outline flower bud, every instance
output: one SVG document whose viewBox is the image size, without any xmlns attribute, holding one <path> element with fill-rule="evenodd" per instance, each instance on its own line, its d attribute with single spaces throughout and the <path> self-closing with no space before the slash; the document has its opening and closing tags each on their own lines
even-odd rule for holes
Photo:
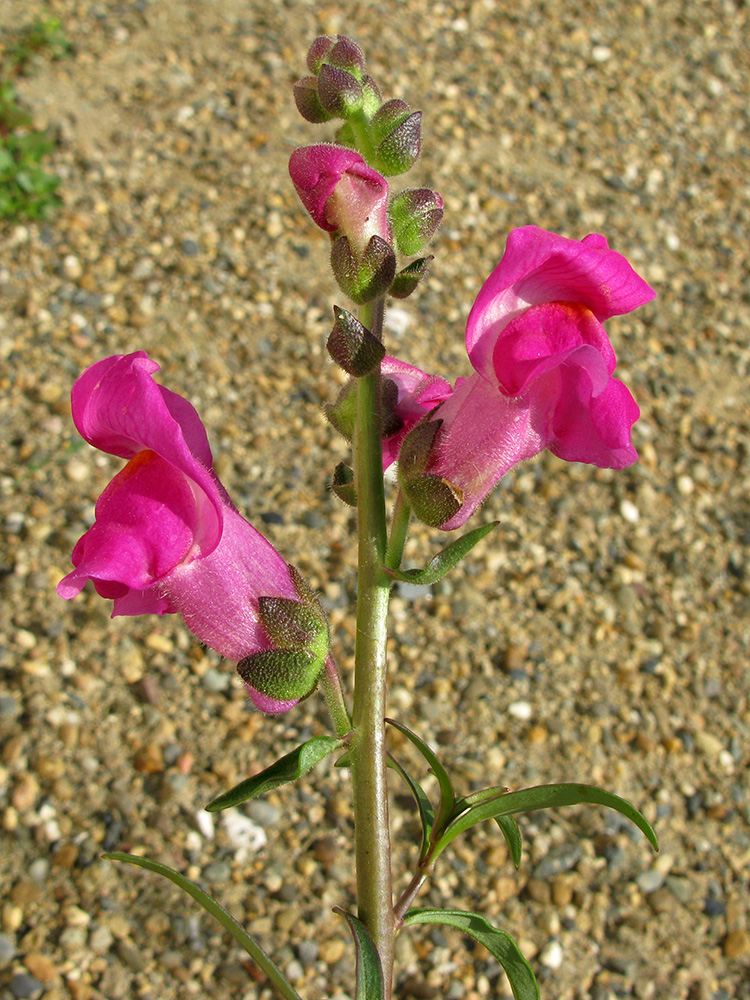
<svg viewBox="0 0 750 1000">
<path fill-rule="evenodd" d="M 460 511 L 463 501 L 463 495 L 461 490 L 444 478 L 434 475 L 423 473 L 401 479 L 401 487 L 405 497 L 416 517 L 429 526 L 438 527 L 448 521 Z"/>
<path fill-rule="evenodd" d="M 404 172 L 411 168 L 418 157 L 421 149 L 421 112 L 415 112 L 393 130 L 383 142 L 377 147 L 375 161 L 380 168 L 381 172 L 388 176 L 396 175 Z"/>
<path fill-rule="evenodd" d="M 244 682 L 253 692 L 253 703 L 262 711 L 274 714 L 284 711 L 293 704 L 309 696 L 314 690 L 324 664 L 317 661 L 309 654 L 302 651 L 273 649 L 251 655 L 238 664 L 237 671 Z"/>
<path fill-rule="evenodd" d="M 318 75 L 318 93 L 321 104 L 331 117 L 338 117 L 347 118 L 361 110 L 363 103 L 364 95 L 362 86 L 353 74 L 337 67 L 325 64 L 321 69 Z"/>
<path fill-rule="evenodd" d="M 308 50 L 307 59 L 307 64 L 308 68 L 313 75 L 318 73 L 326 57 L 336 43 L 336 37 L 326 36 L 319 36 L 313 42 Z"/>
<path fill-rule="evenodd" d="M 361 81 L 365 74 L 365 61 L 363 53 L 359 46 L 351 39 L 342 35 L 338 35 L 334 44 L 325 57 L 325 62 L 331 65 L 347 71 Z"/>
<path fill-rule="evenodd" d="M 438 193 L 429 189 L 415 189 L 405 191 L 390 202 L 388 215 L 397 249 L 406 256 L 412 256 L 422 252 L 435 233 L 443 217 L 443 200 Z"/>
<path fill-rule="evenodd" d="M 378 236 L 372 236 L 362 255 L 357 257 L 348 238 L 343 236 L 334 241 L 331 253 L 331 263 L 334 274 L 341 289 L 356 303 L 362 305 L 387 291 L 395 275 L 396 259 L 395 254 L 390 245 Z"/>
<path fill-rule="evenodd" d="M 383 241 L 389 241 L 391 237 L 387 214 L 388 182 L 376 171 L 371 168 L 357 152 L 346 147 L 329 144 L 319 144 L 298 149 L 291 156 L 289 166 L 290 175 L 300 198 L 316 224 L 326 231 L 348 237 L 354 254 L 358 258 L 364 253 L 372 236 L 377 236 Z"/>
<path fill-rule="evenodd" d="M 322 123 L 328 121 L 334 116 L 323 107 L 319 96 L 316 78 L 311 76 L 300 79 L 293 87 L 293 92 L 296 105 L 303 118 L 312 123 Z"/>
<path fill-rule="evenodd" d="M 385 355 L 385 349 L 382 343 L 351 313 L 334 306 L 335 322 L 327 343 L 328 350 L 333 360 L 345 371 L 354 377 L 364 377 L 377 367 Z"/>
</svg>

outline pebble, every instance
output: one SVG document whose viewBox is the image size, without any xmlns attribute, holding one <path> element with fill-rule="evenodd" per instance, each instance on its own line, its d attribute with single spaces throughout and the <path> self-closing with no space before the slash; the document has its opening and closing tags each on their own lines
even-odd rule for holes
<svg viewBox="0 0 750 1000">
<path fill-rule="evenodd" d="M 507 707 L 507 712 L 515 718 L 524 721 L 528 721 L 532 718 L 533 710 L 532 705 L 526 701 L 517 701 L 510 703 Z"/>
<path fill-rule="evenodd" d="M 271 827 L 275 825 L 280 821 L 282 814 L 281 809 L 264 799 L 260 798 L 249 801 L 244 807 L 244 810 L 247 816 L 253 821 L 263 827 Z"/>
<path fill-rule="evenodd" d="M 231 877 L 231 864 L 226 861 L 216 861 L 210 863 L 203 868 L 202 872 L 202 876 L 204 880 L 212 884 L 227 882 Z"/>
<path fill-rule="evenodd" d="M 4 967 L 8 965 L 15 955 L 16 951 L 15 939 L 13 935 L 5 932 L 0 932 L 0 967 Z"/>
<path fill-rule="evenodd" d="M 17 1000 L 32 1000 L 41 994 L 44 989 L 44 984 L 33 976 L 26 973 L 17 973 L 12 978 L 10 984 L 10 991 L 13 997 Z"/>
<path fill-rule="evenodd" d="M 654 868 L 640 873 L 636 878 L 636 883 L 641 891 L 645 894 L 653 893 L 663 885 L 665 878 L 665 873 Z"/>
<path fill-rule="evenodd" d="M 223 692 L 229 689 L 232 684 L 233 678 L 231 673 L 227 670 L 220 671 L 210 666 L 201 679 L 201 682 L 206 689 L 213 692 Z"/>
<path fill-rule="evenodd" d="M 542 949 L 539 955 L 539 960 L 542 965 L 551 970 L 556 970 L 561 967 L 563 960 L 563 950 L 561 944 L 555 940 L 551 940 Z"/>
<path fill-rule="evenodd" d="M 726 958 L 733 959 L 743 958 L 750 954 L 750 932 L 744 928 L 734 930 L 728 933 L 723 942 L 723 953 Z"/>
</svg>

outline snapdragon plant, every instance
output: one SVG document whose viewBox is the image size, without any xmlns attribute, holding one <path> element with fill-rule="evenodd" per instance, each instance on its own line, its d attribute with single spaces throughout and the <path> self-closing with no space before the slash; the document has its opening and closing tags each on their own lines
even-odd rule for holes
<svg viewBox="0 0 750 1000">
<path fill-rule="evenodd" d="M 297 107 L 309 123 L 340 122 L 333 141 L 298 148 L 290 157 L 290 177 L 313 222 L 330 234 L 331 267 L 347 303 L 336 305 L 327 351 L 350 378 L 326 410 L 332 425 L 351 442 L 351 463 L 336 466 L 329 485 L 342 502 L 357 508 L 358 567 L 354 677 L 342 680 L 333 657 L 327 615 L 305 579 L 239 512 L 217 477 L 204 425 L 190 402 L 152 380 L 159 366 L 142 351 L 96 361 L 76 381 L 72 395 L 72 416 L 81 435 L 93 446 L 128 461 L 97 502 L 95 522 L 72 551 L 73 569 L 57 587 L 62 598 L 74 598 L 89 580 L 119 615 L 180 613 L 196 637 L 236 664 L 254 707 L 270 715 L 286 712 L 319 690 L 330 708 L 331 734 L 314 737 L 206 805 L 209 812 L 231 808 L 302 776 L 331 754 L 351 775 L 358 912 L 341 912 L 351 931 L 357 956 L 356 1000 L 387 1000 L 392 995 L 394 939 L 417 923 L 454 925 L 486 947 L 502 966 L 517 1000 L 539 997 L 535 974 L 508 932 L 475 913 L 415 906 L 440 857 L 462 833 L 479 823 L 494 820 L 517 868 L 521 862 L 521 832 L 514 817 L 530 811 L 583 803 L 601 804 L 623 813 L 657 846 L 655 834 L 639 811 L 611 792 L 576 782 L 514 789 L 492 784 L 480 791 L 458 790 L 429 743 L 386 714 L 388 605 L 394 582 L 431 585 L 452 570 L 497 524 L 480 524 L 445 542 L 424 568 L 404 568 L 401 562 L 412 517 L 442 532 L 463 528 L 507 470 L 547 449 L 562 459 L 619 470 L 637 459 L 630 432 L 640 412 L 628 388 L 613 376 L 616 358 L 602 322 L 651 300 L 653 291 L 601 234 L 573 240 L 528 224 L 509 233 L 504 255 L 479 292 L 468 318 L 465 343 L 473 374 L 449 381 L 387 354 L 382 322 L 389 297 L 406 298 L 426 279 L 432 258 L 425 252 L 444 214 L 442 197 L 428 188 L 392 190 L 390 178 L 409 171 L 421 151 L 421 116 L 400 99 L 384 99 L 355 42 L 341 36 L 317 38 L 308 52 L 308 74 L 293 87 Z M 118 853 L 107 856 L 148 869 L 174 881 L 218 919 L 288 1000 L 300 1000 L 294 988 L 268 955 L 215 900 L 179 873 L 149 859 Z M 401 780 L 415 799 L 421 829 L 413 871 L 392 872 L 388 780 Z M 397 730 L 414 746 L 438 782 L 434 797 L 387 747 L 388 728 Z M 384 471 L 398 464 L 397 486 L 387 497 Z"/>
</svg>

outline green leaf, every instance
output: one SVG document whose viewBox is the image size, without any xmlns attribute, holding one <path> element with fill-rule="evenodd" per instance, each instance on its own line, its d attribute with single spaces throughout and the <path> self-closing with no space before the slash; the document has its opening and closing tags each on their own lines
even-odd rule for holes
<svg viewBox="0 0 750 1000">
<path fill-rule="evenodd" d="M 316 737 L 302 744 L 259 773 L 241 782 L 233 788 L 215 798 L 205 807 L 208 812 L 215 812 L 238 805 L 243 802 L 262 795 L 279 786 L 296 780 L 308 772 L 323 759 L 343 746 L 345 741 L 332 737 Z"/>
<path fill-rule="evenodd" d="M 195 900 L 225 928 L 266 974 L 269 979 L 287 1000 L 302 1000 L 293 988 L 281 971 L 256 941 L 248 935 L 235 919 L 220 905 L 189 879 L 161 863 L 137 856 L 119 852 L 113 852 L 102 855 L 105 859 L 122 862 L 146 869 L 162 876 L 172 882 Z"/>
<path fill-rule="evenodd" d="M 511 816 L 501 815 L 494 817 L 496 822 L 504 836 L 515 868 L 519 869 L 522 856 L 522 845 L 521 834 L 517 823 Z"/>
<path fill-rule="evenodd" d="M 445 769 L 429 746 L 422 741 L 417 735 L 401 724 L 388 717 L 385 721 L 404 734 L 420 752 L 437 778 L 440 789 L 440 803 L 434 825 L 436 832 L 441 833 L 453 814 L 455 803 L 455 793 L 450 778 Z"/>
<path fill-rule="evenodd" d="M 471 549 L 497 526 L 499 522 L 495 521 L 465 533 L 436 555 L 424 569 L 399 570 L 385 569 L 386 574 L 396 580 L 417 585 L 431 585 L 443 578 Z"/>
<path fill-rule="evenodd" d="M 575 783 L 563 783 L 537 786 L 501 794 L 479 803 L 460 815 L 447 829 L 436 846 L 435 857 L 454 839 L 476 823 L 502 816 L 548 808 L 586 803 L 603 805 L 614 809 L 629 819 L 642 831 L 654 848 L 658 851 L 658 841 L 654 832 L 647 820 L 637 809 L 625 800 L 614 794 L 593 786 Z"/>
<path fill-rule="evenodd" d="M 434 812 L 431 802 L 417 780 L 389 753 L 388 758 L 388 766 L 392 767 L 400 775 L 411 791 L 419 810 L 422 829 L 422 840 L 419 858 L 420 862 L 426 857 L 434 822 Z"/>
<path fill-rule="evenodd" d="M 416 908 L 408 911 L 403 920 L 404 927 L 422 923 L 447 925 L 458 928 L 483 945 L 501 965 L 506 973 L 516 1000 L 539 1000 L 540 996 L 539 989 L 532 969 L 509 934 L 496 928 L 483 917 L 474 913 L 457 910 L 433 910 Z"/>
<path fill-rule="evenodd" d="M 358 918 L 339 907 L 333 907 L 334 911 L 344 916 L 348 923 L 355 942 L 357 956 L 356 989 L 355 1000 L 381 1000 L 384 996 L 384 981 L 380 959 L 374 943 L 364 923 Z"/>
</svg>

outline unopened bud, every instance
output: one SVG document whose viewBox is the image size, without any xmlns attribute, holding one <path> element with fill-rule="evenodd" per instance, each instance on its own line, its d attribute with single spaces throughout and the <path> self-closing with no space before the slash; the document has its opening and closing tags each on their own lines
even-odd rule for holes
<svg viewBox="0 0 750 1000">
<path fill-rule="evenodd" d="M 296 105 L 303 118 L 310 122 L 318 124 L 328 121 L 334 116 L 323 107 L 318 93 L 316 77 L 305 77 L 294 84 L 293 91 Z"/>
<path fill-rule="evenodd" d="M 361 110 L 363 103 L 363 88 L 355 76 L 347 71 L 324 63 L 318 75 L 318 93 L 322 106 L 330 115 L 346 118 Z"/>
<path fill-rule="evenodd" d="M 415 112 L 393 130 L 377 147 L 375 157 L 375 164 L 385 176 L 400 174 L 410 169 L 418 157 L 421 149 L 421 112 Z"/>
<path fill-rule="evenodd" d="M 324 413 L 331 424 L 346 440 L 352 440 L 356 418 L 356 381 L 349 381 L 343 386 L 335 403 L 324 405 Z"/>
<path fill-rule="evenodd" d="M 335 322 L 327 343 L 329 353 L 334 361 L 349 374 L 355 377 L 362 377 L 368 374 L 378 366 L 385 355 L 385 347 L 357 318 L 347 311 L 334 306 Z"/>
<path fill-rule="evenodd" d="M 308 68 L 313 75 L 318 73 L 326 57 L 336 43 L 337 38 L 329 36 L 320 36 L 313 41 L 308 51 L 307 58 L 307 64 Z"/>
<path fill-rule="evenodd" d="M 365 61 L 363 52 L 353 40 L 343 35 L 338 35 L 334 44 L 325 56 L 325 60 L 328 64 L 345 70 L 353 75 L 360 81 L 365 75 Z"/>
<path fill-rule="evenodd" d="M 389 244 L 378 236 L 371 236 L 362 256 L 356 257 L 348 238 L 342 235 L 332 244 L 331 259 L 332 269 L 342 291 L 358 305 L 368 302 L 387 291 L 395 275 L 396 259 L 394 251 Z"/>
<path fill-rule="evenodd" d="M 389 289 L 389 293 L 393 298 L 403 299 L 409 296 L 426 276 L 429 270 L 429 264 L 434 259 L 432 255 L 414 261 L 397 273 Z"/>
<path fill-rule="evenodd" d="M 399 251 L 406 256 L 411 256 L 421 252 L 429 242 L 436 231 L 443 217 L 443 201 L 438 192 L 425 188 L 404 191 L 390 202 L 388 212 L 395 242 Z"/>
</svg>

